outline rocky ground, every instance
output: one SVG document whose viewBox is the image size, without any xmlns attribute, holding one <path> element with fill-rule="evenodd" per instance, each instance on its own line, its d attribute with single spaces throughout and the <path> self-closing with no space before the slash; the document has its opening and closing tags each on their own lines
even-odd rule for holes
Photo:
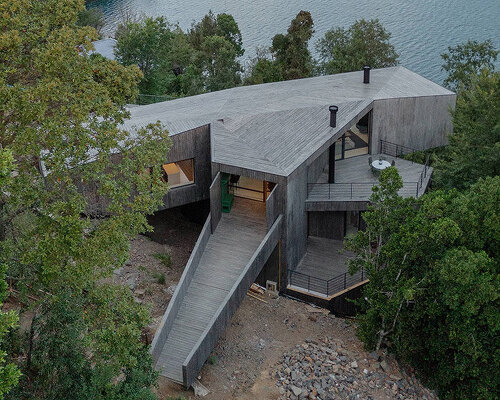
<svg viewBox="0 0 500 400">
<path fill-rule="evenodd" d="M 422 386 L 412 375 L 407 373 L 390 357 L 364 351 L 362 344 L 355 335 L 355 325 L 353 321 L 335 317 L 324 310 L 284 297 L 265 297 L 266 304 L 247 296 L 233 318 L 230 325 L 218 342 L 211 356 L 200 373 L 200 381 L 210 392 L 204 399 L 208 400 L 303 399 L 424 399 L 435 400 L 435 396 Z M 179 398 L 192 399 L 196 398 L 192 390 L 186 391 L 179 386 L 161 378 L 158 393 L 160 399 Z"/>
<path fill-rule="evenodd" d="M 363 353 L 352 353 L 341 340 L 326 336 L 321 340 L 317 341 L 308 339 L 283 355 L 281 363 L 270 373 L 278 386 L 282 399 L 403 399 L 407 400 L 416 399 L 432 400 L 438 397 L 419 384 L 412 375 L 409 375 L 392 360 L 373 352 L 367 356 Z"/>
<path fill-rule="evenodd" d="M 209 391 L 206 400 L 305 399 L 436 399 L 434 395 L 420 385 L 412 375 L 406 373 L 391 357 L 365 352 L 361 342 L 356 338 L 354 321 L 335 317 L 325 310 L 285 297 L 265 294 L 263 301 L 250 297 L 246 297 L 200 373 L 200 381 Z M 136 300 L 148 306 L 153 317 L 148 335 L 151 340 L 179 280 L 202 226 L 186 220 L 179 215 L 160 213 L 154 217 L 155 231 L 151 239 L 140 235 L 131 241 L 130 258 L 126 265 L 115 272 L 114 281 L 129 286 Z M 161 377 L 156 391 L 160 400 L 196 398 L 192 390 L 187 391 Z"/>
</svg>

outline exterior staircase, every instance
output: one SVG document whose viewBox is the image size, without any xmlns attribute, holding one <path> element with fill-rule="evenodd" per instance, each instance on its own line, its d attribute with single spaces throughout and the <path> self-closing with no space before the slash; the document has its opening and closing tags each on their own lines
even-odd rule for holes
<svg viewBox="0 0 500 400">
<path fill-rule="evenodd" d="M 265 217 L 265 203 L 237 198 L 230 213 L 223 213 L 214 233 L 210 233 L 210 216 L 201 233 L 197 243 L 155 336 L 151 349 L 156 368 L 162 375 L 173 381 L 189 387 L 208 357 L 220 335 L 225 328 L 279 240 L 281 225 L 280 216 L 268 232 Z"/>
</svg>

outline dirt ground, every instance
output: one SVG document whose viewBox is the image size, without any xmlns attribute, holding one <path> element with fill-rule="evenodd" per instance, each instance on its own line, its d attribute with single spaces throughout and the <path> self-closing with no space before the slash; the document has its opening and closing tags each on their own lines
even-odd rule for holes
<svg viewBox="0 0 500 400">
<path fill-rule="evenodd" d="M 203 225 L 189 221 L 175 213 L 161 212 L 150 218 L 150 223 L 154 224 L 156 230 L 148 236 L 138 235 L 130 243 L 130 257 L 125 266 L 115 271 L 114 276 L 114 281 L 130 287 L 136 300 L 148 306 L 153 318 L 152 329 L 158 324 L 164 312 L 180 278 L 201 230 Z"/>
<path fill-rule="evenodd" d="M 280 359 L 284 352 L 307 339 L 317 340 L 329 336 L 334 336 L 342 341 L 353 352 L 363 352 L 361 343 L 355 338 L 354 331 L 349 321 L 329 315 L 327 310 L 315 309 L 306 304 L 283 297 L 273 298 L 267 296 L 264 303 L 247 295 L 233 318 L 230 325 L 220 339 L 210 358 L 213 364 L 207 362 L 200 373 L 202 384 L 211 391 L 204 399 L 211 400 L 240 399 L 278 399 L 280 395 L 275 382 L 270 376 L 270 371 Z M 195 398 L 193 391 L 185 391 L 179 386 L 160 377 L 158 392 L 159 400 L 174 397 Z"/>
<path fill-rule="evenodd" d="M 275 379 L 270 376 L 285 353 L 306 340 L 324 340 L 327 336 L 341 342 L 352 358 L 359 360 L 363 363 L 370 357 L 363 349 L 362 343 L 356 338 L 353 321 L 335 317 L 325 310 L 286 297 L 263 294 L 264 302 L 247 295 L 200 373 L 200 381 L 210 392 L 204 399 L 210 400 L 249 399 L 280 399 L 280 393 Z M 155 232 L 150 236 L 156 240 L 140 235 L 131 241 L 130 258 L 126 265 L 115 273 L 114 280 L 130 287 L 137 301 L 147 305 L 154 318 L 149 328 L 151 340 L 179 280 L 202 226 L 188 221 L 180 215 L 157 214 L 152 222 L 155 226 Z M 158 398 L 162 400 L 196 398 L 192 390 L 186 391 L 180 386 L 160 377 L 157 389 Z M 170 254 L 170 265 L 166 265 L 164 258 L 158 254 Z M 399 368 L 393 360 L 389 363 L 395 366 L 395 374 Z"/>
</svg>

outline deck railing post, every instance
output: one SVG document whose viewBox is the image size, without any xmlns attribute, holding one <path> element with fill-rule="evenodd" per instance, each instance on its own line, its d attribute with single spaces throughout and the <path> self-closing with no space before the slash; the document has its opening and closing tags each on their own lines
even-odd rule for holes
<svg viewBox="0 0 500 400">
<path fill-rule="evenodd" d="M 353 185 L 351 182 L 350 189 L 350 197 L 352 200 Z"/>
<path fill-rule="evenodd" d="M 326 294 L 328 297 L 329 293 L 329 280 L 325 283 L 327 284 L 326 287 Z"/>
</svg>

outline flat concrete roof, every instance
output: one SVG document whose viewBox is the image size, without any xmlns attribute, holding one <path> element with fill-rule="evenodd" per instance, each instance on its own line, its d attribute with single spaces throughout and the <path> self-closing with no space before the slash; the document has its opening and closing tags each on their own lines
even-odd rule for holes
<svg viewBox="0 0 500 400">
<path fill-rule="evenodd" d="M 370 84 L 363 84 L 363 71 L 233 88 L 149 105 L 130 107 L 131 118 L 125 122 L 124 129 L 132 130 L 159 121 L 174 135 L 211 123 L 212 143 L 212 161 L 278 175 L 287 176 L 350 122 L 368 109 L 374 100 L 410 97 L 453 95 L 454 93 L 402 67 L 397 67 L 371 70 Z M 329 105 L 338 105 L 337 128 L 329 127 Z"/>
</svg>

